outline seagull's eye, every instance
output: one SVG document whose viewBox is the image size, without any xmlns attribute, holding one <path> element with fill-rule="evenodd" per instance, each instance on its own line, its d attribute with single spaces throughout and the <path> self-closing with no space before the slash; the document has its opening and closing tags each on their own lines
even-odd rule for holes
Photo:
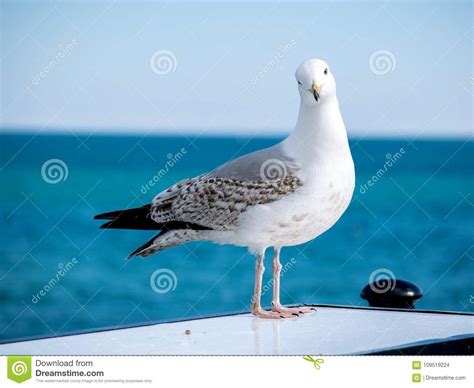
<svg viewBox="0 0 474 388">
<path fill-rule="evenodd" d="M 299 85 L 301 85 L 303 84 L 299 81 L 297 81 Z"/>
<path fill-rule="evenodd" d="M 324 71 L 324 74 L 327 75 L 328 74 L 328 70 L 327 67 Z"/>
</svg>

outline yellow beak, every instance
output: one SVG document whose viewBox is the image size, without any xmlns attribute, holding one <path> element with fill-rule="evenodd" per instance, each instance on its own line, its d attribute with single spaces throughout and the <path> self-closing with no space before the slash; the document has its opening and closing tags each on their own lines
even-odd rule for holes
<svg viewBox="0 0 474 388">
<path fill-rule="evenodd" d="M 316 101 L 318 101 L 320 97 L 320 93 L 322 89 L 322 85 L 319 85 L 319 87 L 315 81 L 313 81 L 312 84 L 311 90 Z"/>
<path fill-rule="evenodd" d="M 311 88 L 313 92 L 314 94 L 314 92 L 321 93 L 322 87 L 322 85 L 317 85 L 317 84 L 314 80 L 312 83 L 312 88 Z"/>
</svg>

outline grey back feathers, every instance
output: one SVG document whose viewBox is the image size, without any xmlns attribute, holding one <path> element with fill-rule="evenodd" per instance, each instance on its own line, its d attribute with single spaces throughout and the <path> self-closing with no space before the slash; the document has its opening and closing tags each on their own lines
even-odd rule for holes
<svg viewBox="0 0 474 388">
<path fill-rule="evenodd" d="M 271 147 L 248 154 L 230 161 L 218 167 L 207 175 L 214 177 L 235 179 L 245 181 L 266 181 L 283 177 L 285 175 L 296 173 L 300 168 L 293 160 L 284 154 L 281 142 Z"/>
</svg>

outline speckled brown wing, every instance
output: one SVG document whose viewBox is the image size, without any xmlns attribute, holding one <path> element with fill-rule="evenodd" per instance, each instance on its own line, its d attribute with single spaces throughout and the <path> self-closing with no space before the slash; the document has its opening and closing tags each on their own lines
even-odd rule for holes
<svg viewBox="0 0 474 388">
<path fill-rule="evenodd" d="M 279 179 L 269 180 L 251 180 L 247 181 L 229 178 L 216 177 L 207 174 L 179 182 L 157 196 L 152 203 L 151 212 L 151 218 L 158 223 L 164 223 L 172 221 L 180 221 L 193 223 L 219 231 L 232 230 L 238 225 L 239 217 L 251 206 L 270 203 L 276 201 L 298 189 L 302 184 L 300 180 L 296 174 L 287 174 Z"/>
</svg>

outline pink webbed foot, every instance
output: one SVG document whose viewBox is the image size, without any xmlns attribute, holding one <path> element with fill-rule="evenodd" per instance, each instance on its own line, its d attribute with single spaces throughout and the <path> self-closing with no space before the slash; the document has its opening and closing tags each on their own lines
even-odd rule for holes
<svg viewBox="0 0 474 388">
<path fill-rule="evenodd" d="M 310 315 L 316 313 L 316 309 L 313 307 L 303 307 L 305 306 L 297 307 L 286 307 L 279 304 L 277 305 L 272 305 L 272 311 L 278 313 L 295 314 L 299 316 L 305 314 Z"/>
<path fill-rule="evenodd" d="M 262 308 L 253 308 L 251 313 L 257 317 L 267 319 L 286 319 L 291 318 L 293 319 L 298 317 L 297 313 L 291 312 L 280 312 L 263 310 Z"/>
</svg>

